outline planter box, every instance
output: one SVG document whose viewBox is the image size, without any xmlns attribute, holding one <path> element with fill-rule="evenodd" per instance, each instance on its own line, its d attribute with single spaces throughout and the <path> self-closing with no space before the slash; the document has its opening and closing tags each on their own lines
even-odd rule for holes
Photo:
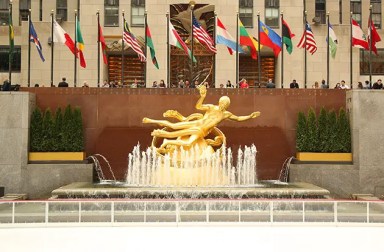
<svg viewBox="0 0 384 252">
<path fill-rule="evenodd" d="M 321 153 L 303 152 L 299 152 L 296 154 L 296 158 L 300 161 L 313 161 L 332 162 L 352 162 L 352 153 Z"/>
<path fill-rule="evenodd" d="M 29 158 L 28 156 L 29 161 L 80 161 L 85 160 L 86 156 L 85 152 L 29 152 Z"/>
</svg>

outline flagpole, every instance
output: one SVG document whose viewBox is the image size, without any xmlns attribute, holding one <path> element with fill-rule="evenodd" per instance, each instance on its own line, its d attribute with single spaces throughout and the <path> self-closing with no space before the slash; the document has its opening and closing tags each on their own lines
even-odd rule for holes
<svg viewBox="0 0 384 252">
<path fill-rule="evenodd" d="M 146 32 L 147 30 L 147 11 L 146 9 L 144 14 L 145 22 L 145 28 L 144 26 L 145 34 L 145 41 L 144 54 L 147 59 L 147 38 Z M 145 62 L 144 79 L 144 83 L 147 84 L 147 79 L 146 81 L 147 75 L 147 60 Z M 167 83 L 166 85 L 168 85 Z"/>
<path fill-rule="evenodd" d="M 96 15 L 97 15 L 98 29 L 97 27 L 98 31 L 97 47 L 98 51 L 97 63 L 98 74 L 97 83 L 97 87 L 100 87 L 100 66 L 101 68 L 100 63 L 100 15 L 99 17 L 100 13 L 100 11 L 98 8 Z"/>
<path fill-rule="evenodd" d="M 11 36 L 10 38 L 10 42 L 9 59 L 9 83 L 12 84 L 12 68 L 13 54 L 11 42 Z M 12 12 L 12 1 L 10 1 L 9 6 L 9 17 L 11 23 L 9 25 L 9 29 L 11 29 L 11 25 L 13 30 Z"/>
<path fill-rule="evenodd" d="M 284 44 L 282 40 L 281 57 L 281 88 L 284 88 L 284 83 L 283 85 L 284 81 Z M 283 41 L 283 19 L 284 21 L 283 15 L 283 11 L 281 11 L 281 38 Z"/>
<path fill-rule="evenodd" d="M 372 34 L 372 5 L 370 5 L 369 10 L 369 44 L 369 80 L 370 88 L 372 88 L 372 41 L 373 43 Z"/>
<path fill-rule="evenodd" d="M 307 37 L 305 33 L 305 38 L 304 59 L 304 87 L 306 90 L 307 86 L 307 48 Z M 305 9 L 304 14 L 304 31 L 306 34 L 307 17 L 307 12 Z M 304 1 L 305 3 L 305 0 Z"/>
<path fill-rule="evenodd" d="M 76 87 L 77 83 L 77 28 L 78 30 L 77 23 L 77 10 L 73 11 L 75 12 L 75 30 L 74 43 L 75 47 L 74 62 L 74 87 Z"/>
<path fill-rule="evenodd" d="M 353 71 L 352 73 L 353 67 L 353 63 L 352 59 L 353 55 L 352 50 L 352 39 L 353 35 L 352 24 L 352 18 L 353 12 L 350 12 L 350 80 L 351 90 L 353 87 Z M 328 84 L 329 86 L 329 83 Z"/>
<path fill-rule="evenodd" d="M 190 85 L 192 84 L 193 80 L 193 73 L 194 67 L 193 63 L 194 51 L 194 36 L 193 19 L 193 14 L 194 10 L 195 2 L 191 1 L 190 3 L 191 13 L 191 46 L 191 55 L 192 53 L 191 62 L 191 68 Z"/>
<path fill-rule="evenodd" d="M 54 10 L 51 10 L 51 88 L 53 85 L 53 76 L 54 60 Z"/>
<path fill-rule="evenodd" d="M 261 66 L 260 49 L 260 26 L 259 28 L 260 24 L 260 13 L 259 10 L 257 15 L 258 19 L 258 49 L 257 53 L 258 61 L 258 86 L 260 89 L 261 85 Z"/>
<path fill-rule="evenodd" d="M 327 12 L 327 84 L 329 85 L 330 74 L 329 61 L 330 61 L 329 56 L 330 51 L 329 48 L 330 44 L 329 29 L 330 22 L 329 21 L 329 12 Z"/>
<path fill-rule="evenodd" d="M 239 45 L 239 11 L 237 11 L 236 28 L 236 72 L 235 83 L 236 87 L 238 87 L 239 77 Z"/>
<path fill-rule="evenodd" d="M 121 84 L 124 85 L 124 37 L 125 27 L 125 23 L 124 10 L 122 10 L 123 23 L 123 27 L 122 42 L 122 49 L 121 53 L 122 55 L 121 59 L 122 57 L 121 68 Z"/>
<path fill-rule="evenodd" d="M 170 83 L 170 53 L 169 36 L 169 23 L 170 21 L 169 16 L 169 12 L 166 13 L 167 23 L 167 83 L 171 84 Z"/>
<path fill-rule="evenodd" d="M 215 87 L 216 87 L 216 54 L 214 54 L 213 57 L 213 81 L 212 86 Z M 215 23 L 213 33 L 214 44 L 213 44 L 216 49 L 216 35 L 217 19 L 217 14 L 215 10 L 214 15 L 214 25 Z"/>
<path fill-rule="evenodd" d="M 31 68 L 30 70 L 31 60 L 31 47 L 30 43 L 31 31 L 31 9 L 29 9 L 28 16 L 29 31 L 28 40 L 28 76 L 27 83 L 29 88 L 30 86 L 30 74 Z"/>
</svg>

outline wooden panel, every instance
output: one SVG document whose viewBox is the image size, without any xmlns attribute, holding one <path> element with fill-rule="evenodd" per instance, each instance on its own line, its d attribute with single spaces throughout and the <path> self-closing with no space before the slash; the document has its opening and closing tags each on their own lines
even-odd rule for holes
<svg viewBox="0 0 384 252">
<path fill-rule="evenodd" d="M 124 84 L 133 84 L 135 77 L 139 83 L 144 83 L 144 75 L 145 63 L 141 62 L 137 56 L 138 55 L 124 55 Z M 122 68 L 122 59 L 121 55 L 109 55 L 108 76 L 109 81 L 121 82 Z"/>
</svg>

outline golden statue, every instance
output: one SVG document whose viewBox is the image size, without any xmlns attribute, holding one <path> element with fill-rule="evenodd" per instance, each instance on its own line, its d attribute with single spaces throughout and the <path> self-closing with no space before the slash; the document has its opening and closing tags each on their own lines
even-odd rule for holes
<svg viewBox="0 0 384 252">
<path fill-rule="evenodd" d="M 220 122 L 226 119 L 232 120 L 240 122 L 259 116 L 261 112 L 254 112 L 246 116 L 237 116 L 226 110 L 230 104 L 230 98 L 227 96 L 222 96 L 219 100 L 218 105 L 208 104 L 203 104 L 207 91 L 206 86 L 202 85 L 198 87 L 200 93 L 200 97 L 195 106 L 197 110 L 205 111 L 204 115 L 200 113 L 195 113 L 185 117 L 175 110 L 169 110 L 164 113 L 163 116 L 169 118 L 174 118 L 180 121 L 175 123 L 164 120 L 156 120 L 147 118 L 143 118 L 143 123 L 153 123 L 166 128 L 154 130 L 151 134 L 154 138 L 165 138 L 158 149 L 158 153 L 167 153 L 171 154 L 176 147 L 182 147 L 187 150 L 192 148 L 196 144 L 203 148 L 210 146 L 219 146 L 226 143 L 225 135 L 216 127 Z M 215 135 L 214 139 L 205 139 L 211 133 Z"/>
</svg>

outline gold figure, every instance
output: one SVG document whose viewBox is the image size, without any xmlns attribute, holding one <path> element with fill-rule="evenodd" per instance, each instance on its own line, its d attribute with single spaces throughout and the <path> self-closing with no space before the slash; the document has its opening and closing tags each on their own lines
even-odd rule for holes
<svg viewBox="0 0 384 252">
<path fill-rule="evenodd" d="M 246 116 L 237 116 L 226 110 L 230 104 L 230 98 L 227 96 L 222 96 L 219 100 L 218 105 L 208 104 L 203 104 L 207 91 L 206 86 L 202 85 L 198 87 L 200 93 L 200 97 L 195 106 L 197 110 L 205 111 L 204 115 L 199 113 L 195 113 L 185 117 L 175 110 L 168 110 L 162 116 L 176 119 L 180 121 L 173 123 L 166 120 L 156 120 L 147 118 L 143 118 L 143 123 L 153 123 L 167 128 L 163 129 L 156 129 L 150 134 L 155 137 L 160 137 L 164 139 L 159 149 L 158 148 L 159 153 L 171 153 L 175 146 L 190 149 L 194 144 L 198 144 L 201 146 L 219 146 L 226 141 L 225 135 L 218 129 L 216 127 L 219 123 L 225 119 L 241 122 L 259 116 L 261 112 L 254 112 Z M 217 136 L 213 139 L 205 139 L 211 132 Z"/>
</svg>

